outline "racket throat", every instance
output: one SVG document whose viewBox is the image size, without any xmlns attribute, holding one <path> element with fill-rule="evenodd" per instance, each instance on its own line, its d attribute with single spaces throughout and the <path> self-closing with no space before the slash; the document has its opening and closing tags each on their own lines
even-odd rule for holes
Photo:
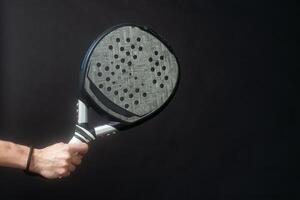
<svg viewBox="0 0 300 200">
<path fill-rule="evenodd" d="M 93 129 L 94 133 L 97 137 L 108 136 L 112 134 L 115 134 L 117 131 L 117 129 L 110 125 L 102 125 L 97 127 L 96 127 Z"/>
<path fill-rule="evenodd" d="M 75 128 L 75 132 L 73 137 L 70 142 L 81 142 L 88 143 L 96 139 L 96 137 L 101 137 L 106 136 L 117 133 L 117 129 L 112 125 L 116 125 L 118 123 L 113 123 L 111 124 L 98 126 L 92 129 L 89 129 L 88 124 L 88 107 L 80 100 L 78 100 L 77 109 L 78 107 L 78 119 L 77 124 Z"/>
<path fill-rule="evenodd" d="M 78 100 L 78 124 L 87 124 L 88 122 L 88 109 L 87 107 L 82 101 Z"/>
</svg>

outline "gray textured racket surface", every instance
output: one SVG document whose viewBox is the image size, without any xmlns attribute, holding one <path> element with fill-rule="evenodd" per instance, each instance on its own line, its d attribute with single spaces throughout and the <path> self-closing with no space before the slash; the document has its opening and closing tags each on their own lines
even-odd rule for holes
<svg viewBox="0 0 300 200">
<path fill-rule="evenodd" d="M 113 30 L 100 39 L 93 48 L 86 62 L 87 68 L 84 81 L 84 89 L 96 104 L 103 110 L 113 116 L 126 122 L 134 122 L 151 114 L 160 108 L 170 97 L 174 91 L 178 81 L 179 71 L 179 67 L 175 56 L 166 44 L 153 34 L 137 26 L 127 25 L 129 26 L 122 26 Z M 94 85 L 94 90 L 91 89 L 91 85 Z"/>
</svg>

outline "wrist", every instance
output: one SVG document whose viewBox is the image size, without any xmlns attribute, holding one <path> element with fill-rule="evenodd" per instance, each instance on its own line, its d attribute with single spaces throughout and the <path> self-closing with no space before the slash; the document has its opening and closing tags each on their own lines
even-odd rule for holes
<svg viewBox="0 0 300 200">
<path fill-rule="evenodd" d="M 33 153 L 31 159 L 30 168 L 29 166 L 29 171 L 32 172 L 40 174 L 41 167 L 40 166 L 41 150 L 39 149 L 33 149 Z"/>
</svg>

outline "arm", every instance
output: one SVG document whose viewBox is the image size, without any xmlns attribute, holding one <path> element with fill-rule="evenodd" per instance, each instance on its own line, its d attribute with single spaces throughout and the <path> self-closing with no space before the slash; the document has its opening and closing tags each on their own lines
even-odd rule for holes
<svg viewBox="0 0 300 200">
<path fill-rule="evenodd" d="M 29 152 L 29 148 L 25 146 L 16 144 L 11 142 L 3 141 L 0 140 L 0 166 L 11 167 L 21 169 L 25 169 Z"/>
<path fill-rule="evenodd" d="M 88 148 L 87 144 L 83 143 L 73 144 L 58 143 L 42 149 L 34 149 L 29 169 L 31 171 L 39 174 L 47 178 L 56 178 L 70 175 L 71 172 L 75 170 L 75 166 L 81 164 L 82 156 L 87 152 Z M 11 167 L 25 170 L 29 152 L 29 147 L 17 144 L 10 142 L 0 140 L 0 166 Z"/>
</svg>

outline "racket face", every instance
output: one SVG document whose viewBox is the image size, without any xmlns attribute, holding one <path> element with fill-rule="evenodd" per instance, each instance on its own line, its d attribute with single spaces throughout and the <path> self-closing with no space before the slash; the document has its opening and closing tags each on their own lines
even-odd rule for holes
<svg viewBox="0 0 300 200">
<path fill-rule="evenodd" d="M 129 123 L 133 123 L 151 116 L 160 111 L 163 106 L 168 102 L 173 95 L 177 87 L 179 76 L 179 66 L 176 57 L 169 46 L 155 33 L 146 28 L 134 25 L 122 25 L 111 29 L 97 39 L 90 48 L 82 64 L 81 75 L 82 91 L 88 102 L 95 110 L 103 113 L 103 111 L 108 115 L 122 122 Z"/>
</svg>

